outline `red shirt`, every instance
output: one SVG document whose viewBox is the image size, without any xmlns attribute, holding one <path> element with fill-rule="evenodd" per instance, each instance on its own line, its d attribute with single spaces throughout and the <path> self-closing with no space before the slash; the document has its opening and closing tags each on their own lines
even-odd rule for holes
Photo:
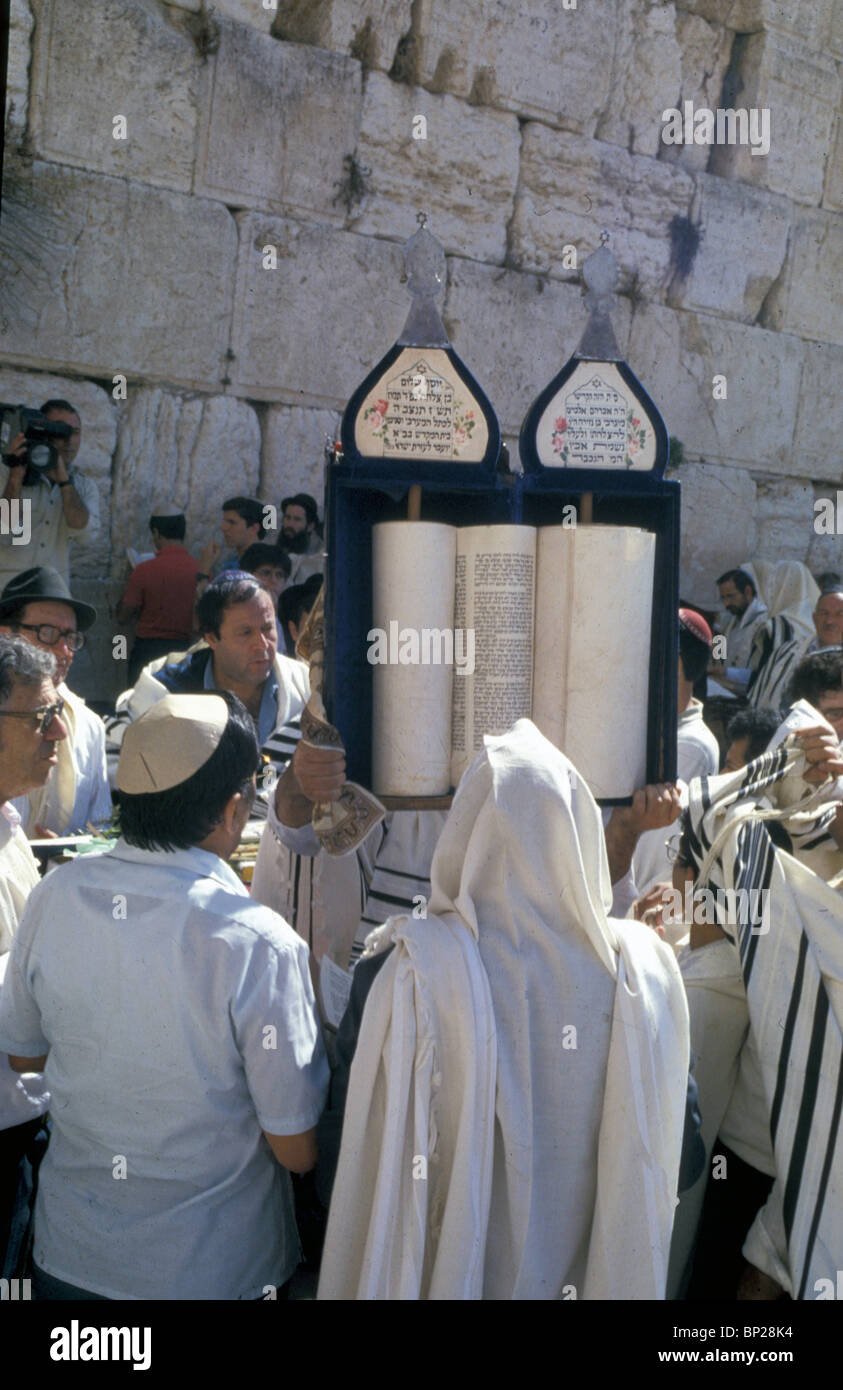
<svg viewBox="0 0 843 1390">
<path fill-rule="evenodd" d="M 138 564 L 132 571 L 123 599 L 125 606 L 140 610 L 135 634 L 140 638 L 179 639 L 191 637 L 193 625 L 193 609 L 199 564 L 182 545 L 167 545 L 152 559 Z"/>
</svg>

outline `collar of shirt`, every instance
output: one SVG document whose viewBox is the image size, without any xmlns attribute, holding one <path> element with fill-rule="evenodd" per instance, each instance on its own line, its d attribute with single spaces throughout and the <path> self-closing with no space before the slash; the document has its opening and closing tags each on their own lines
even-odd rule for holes
<svg viewBox="0 0 843 1390">
<path fill-rule="evenodd" d="M 217 881 L 229 891 L 248 897 L 248 891 L 230 866 L 214 853 L 195 846 L 188 849 L 171 851 L 141 849 L 130 845 L 121 837 L 109 852 L 116 859 L 131 863 L 185 872 L 197 878 L 208 878 Z"/>
<path fill-rule="evenodd" d="M 274 664 L 264 684 L 258 720 L 258 736 L 261 747 L 266 743 L 276 726 L 278 714 L 278 680 Z M 206 666 L 203 685 L 206 690 L 217 690 L 213 674 L 213 656 L 209 653 L 209 659 Z"/>
<path fill-rule="evenodd" d="M 687 708 L 679 714 L 678 719 L 679 726 L 686 725 L 697 721 L 698 720 L 702 721 L 703 715 L 703 704 L 693 696 Z"/>
<path fill-rule="evenodd" d="M 765 605 L 755 596 L 741 617 L 738 624 L 740 626 L 747 626 L 758 617 L 767 612 Z"/>
</svg>

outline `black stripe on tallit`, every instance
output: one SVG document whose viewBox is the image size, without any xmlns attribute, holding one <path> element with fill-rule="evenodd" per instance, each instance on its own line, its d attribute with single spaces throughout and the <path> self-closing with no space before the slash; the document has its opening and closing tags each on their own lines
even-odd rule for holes
<svg viewBox="0 0 843 1390">
<path fill-rule="evenodd" d="M 843 1056 L 841 1056 L 833 1111 L 826 1151 L 818 1188 L 814 1211 L 806 1244 L 802 1281 L 797 1296 L 801 1301 L 804 1297 L 806 1283 L 809 1276 L 810 1262 L 818 1228 L 839 1132 L 841 1113 L 843 1109 Z"/>
<path fill-rule="evenodd" d="M 409 879 L 415 882 L 430 882 L 430 878 L 422 875 L 404 871 L 400 871 L 391 867 L 382 865 L 378 865 L 375 871 L 376 874 L 390 875 L 399 878 Z"/>
<path fill-rule="evenodd" d="M 413 899 L 390 894 L 370 888 L 368 898 L 369 903 L 376 901 L 410 911 L 414 905 Z"/>
<path fill-rule="evenodd" d="M 788 1066 L 797 1016 L 799 1010 L 808 946 L 807 936 L 803 932 L 801 937 L 794 982 L 784 1028 L 784 1032 L 779 1057 L 776 1087 L 770 1115 L 770 1127 L 771 1137 L 774 1143 L 782 1104 L 787 1082 Z"/>
<path fill-rule="evenodd" d="M 775 858 L 775 850 L 766 827 L 759 821 L 749 827 L 750 854 L 746 877 L 752 888 L 763 894 L 769 892 Z M 748 986 L 761 933 L 748 920 L 743 942 L 742 964 L 745 986 Z M 751 903 L 748 898 L 747 906 L 749 919 Z"/>
<path fill-rule="evenodd" d="M 784 1196 L 782 1210 L 784 1230 L 789 1244 L 796 1208 L 799 1198 L 805 1158 L 807 1152 L 820 1078 L 820 1067 L 829 1010 L 828 996 L 821 977 L 818 982 L 809 1050 L 805 1068 L 803 1088 Z"/>
</svg>

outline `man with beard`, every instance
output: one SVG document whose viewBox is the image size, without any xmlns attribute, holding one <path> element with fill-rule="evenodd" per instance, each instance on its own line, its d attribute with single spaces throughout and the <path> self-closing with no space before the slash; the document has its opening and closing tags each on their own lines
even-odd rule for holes
<svg viewBox="0 0 843 1390">
<path fill-rule="evenodd" d="M 282 500 L 282 523 L 277 544 L 290 555 L 292 567 L 288 585 L 301 584 L 313 574 L 323 572 L 323 542 L 318 530 L 318 509 L 314 498 L 308 494 L 300 493 Z"/>
</svg>

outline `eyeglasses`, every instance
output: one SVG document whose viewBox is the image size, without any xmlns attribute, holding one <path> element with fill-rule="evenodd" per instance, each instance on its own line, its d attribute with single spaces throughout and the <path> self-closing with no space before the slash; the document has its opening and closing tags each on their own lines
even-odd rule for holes
<svg viewBox="0 0 843 1390">
<path fill-rule="evenodd" d="M 38 720 L 38 732 L 41 736 L 45 736 L 47 731 L 55 718 L 60 717 L 65 707 L 64 699 L 58 699 L 54 704 L 29 711 L 14 711 L 0 710 L 0 717 L 14 717 Z"/>
<path fill-rule="evenodd" d="M 85 645 L 85 634 L 75 629 L 71 630 L 64 630 L 48 624 L 35 625 L 27 624 L 15 624 L 16 628 L 29 631 L 35 633 L 39 642 L 51 647 L 57 644 L 63 638 L 71 651 L 77 652 Z"/>
</svg>

